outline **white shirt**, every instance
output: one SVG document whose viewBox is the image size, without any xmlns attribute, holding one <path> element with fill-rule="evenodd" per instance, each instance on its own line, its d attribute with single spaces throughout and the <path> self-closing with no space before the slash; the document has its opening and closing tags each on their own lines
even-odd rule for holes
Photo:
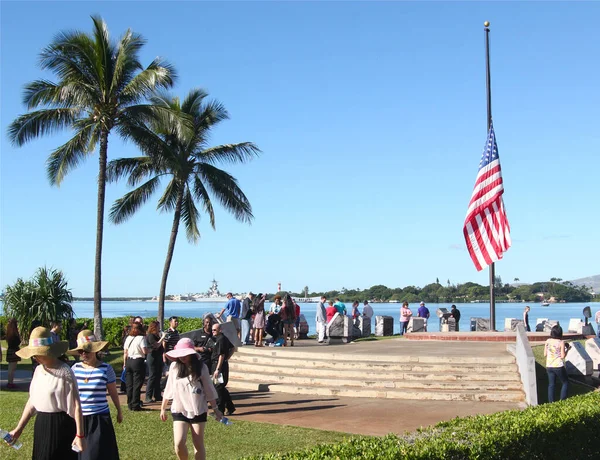
<svg viewBox="0 0 600 460">
<path fill-rule="evenodd" d="M 124 350 L 127 350 L 127 354 L 128 358 L 136 359 L 139 358 L 145 358 L 145 354 L 142 348 L 148 348 L 146 337 L 141 335 L 139 336 L 128 336 L 125 341 L 124 346 Z"/>
<path fill-rule="evenodd" d="M 372 308 L 369 303 L 363 307 L 363 315 L 369 319 L 371 319 L 374 313 Z"/>
<path fill-rule="evenodd" d="M 163 398 L 172 400 L 171 413 L 180 413 L 189 418 L 193 418 L 208 411 L 208 406 L 207 402 L 216 400 L 218 396 L 211 379 L 206 365 L 202 365 L 201 380 L 193 380 L 189 377 L 178 378 L 177 362 L 172 362 L 170 366 L 167 383 L 165 388 Z M 195 393 L 195 391 L 200 391 L 200 393 Z"/>
<path fill-rule="evenodd" d="M 45 412 L 50 413 L 65 412 L 74 419 L 75 417 L 75 402 L 79 395 L 77 382 L 73 372 L 67 364 L 62 363 L 58 368 L 46 368 L 42 365 L 38 365 L 35 370 L 30 386 L 29 393 L 29 401 L 38 412 Z"/>
<path fill-rule="evenodd" d="M 600 323 L 600 310 L 598 310 L 595 315 L 595 320 L 599 325 Z"/>
</svg>

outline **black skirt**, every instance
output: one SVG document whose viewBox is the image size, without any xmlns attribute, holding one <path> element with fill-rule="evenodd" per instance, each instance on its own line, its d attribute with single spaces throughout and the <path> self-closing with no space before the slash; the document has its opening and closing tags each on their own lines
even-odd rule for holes
<svg viewBox="0 0 600 460">
<path fill-rule="evenodd" d="M 87 445 L 86 449 L 79 456 L 79 460 L 119 460 L 119 455 L 115 432 L 109 412 L 105 413 L 89 415 L 84 416 L 84 429 Z"/>
<path fill-rule="evenodd" d="M 71 446 L 76 434 L 76 425 L 74 419 L 64 412 L 49 413 L 41 412 L 37 412 L 34 428 L 34 438 L 32 460 L 78 460 L 78 454 L 72 450 Z"/>
</svg>

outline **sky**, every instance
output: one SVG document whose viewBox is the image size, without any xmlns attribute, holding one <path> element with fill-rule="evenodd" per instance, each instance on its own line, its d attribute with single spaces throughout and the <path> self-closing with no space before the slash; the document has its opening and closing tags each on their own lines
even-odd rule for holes
<svg viewBox="0 0 600 460">
<path fill-rule="evenodd" d="M 535 282 L 557 277 L 567 280 L 600 274 L 600 152 L 598 58 L 600 3 L 588 2 L 1 2 L 0 287 L 31 276 L 43 264 L 64 271 L 75 296 L 93 296 L 98 153 L 67 176 L 59 189 L 48 184 L 45 161 L 51 151 L 69 139 L 69 131 L 37 139 L 17 149 L 6 136 L 9 123 L 27 110 L 22 103 L 22 86 L 34 79 L 55 77 L 38 67 L 38 54 L 60 30 L 92 31 L 91 14 L 103 16 L 115 40 L 130 28 L 148 40 L 139 57 L 145 66 L 158 55 L 175 65 L 179 76 L 173 93 L 182 97 L 191 89 L 199 87 L 224 104 L 232 117 L 213 131 L 212 144 L 252 141 L 262 150 L 260 157 L 245 165 L 223 165 L 238 181 L 253 206 L 253 225 L 242 224 L 217 206 L 215 232 L 205 217 L 200 221 L 201 240 L 193 246 L 180 231 L 166 293 L 206 292 L 214 276 L 223 291 L 275 292 L 279 281 L 285 291 L 363 289 L 379 283 L 389 287 L 422 286 L 436 281 L 489 283 L 488 269 L 477 273 L 465 247 L 463 224 L 486 137 L 485 55 L 483 21 L 490 21 L 492 108 L 505 189 L 504 199 L 513 243 L 495 269 L 504 282 Z M 123 225 L 105 224 L 103 262 L 103 296 L 157 296 L 173 217 L 156 211 L 157 195 Z M 139 155 L 135 147 L 111 134 L 108 159 Z M 107 186 L 106 210 L 129 189 L 122 183 Z"/>
</svg>

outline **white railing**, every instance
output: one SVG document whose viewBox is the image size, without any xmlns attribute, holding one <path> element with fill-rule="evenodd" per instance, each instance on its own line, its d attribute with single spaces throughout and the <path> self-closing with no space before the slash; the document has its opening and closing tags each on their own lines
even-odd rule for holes
<svg viewBox="0 0 600 460">
<path fill-rule="evenodd" d="M 526 403 L 531 406 L 538 406 L 537 391 L 536 368 L 536 362 L 530 345 L 523 324 L 518 324 L 516 330 L 516 344 L 513 351 L 510 346 L 509 350 L 515 355 L 525 394 Z"/>
</svg>

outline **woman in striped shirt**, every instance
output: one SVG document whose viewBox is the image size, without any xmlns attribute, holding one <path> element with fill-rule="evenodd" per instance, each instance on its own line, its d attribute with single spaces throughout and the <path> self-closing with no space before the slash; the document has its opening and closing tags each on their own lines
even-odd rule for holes
<svg viewBox="0 0 600 460">
<path fill-rule="evenodd" d="M 107 390 L 117 410 L 117 422 L 121 423 L 123 418 L 117 391 L 115 373 L 111 366 L 98 360 L 97 353 L 107 348 L 109 342 L 97 341 L 91 330 L 82 330 L 77 337 L 77 347 L 68 351 L 69 354 L 79 356 L 81 361 L 74 364 L 72 369 L 76 377 L 80 396 L 84 422 L 84 431 L 87 444 L 87 449 L 80 455 L 79 460 L 99 460 L 110 459 L 118 460 L 119 456 L 115 433 L 110 415 L 107 397 Z"/>
</svg>

